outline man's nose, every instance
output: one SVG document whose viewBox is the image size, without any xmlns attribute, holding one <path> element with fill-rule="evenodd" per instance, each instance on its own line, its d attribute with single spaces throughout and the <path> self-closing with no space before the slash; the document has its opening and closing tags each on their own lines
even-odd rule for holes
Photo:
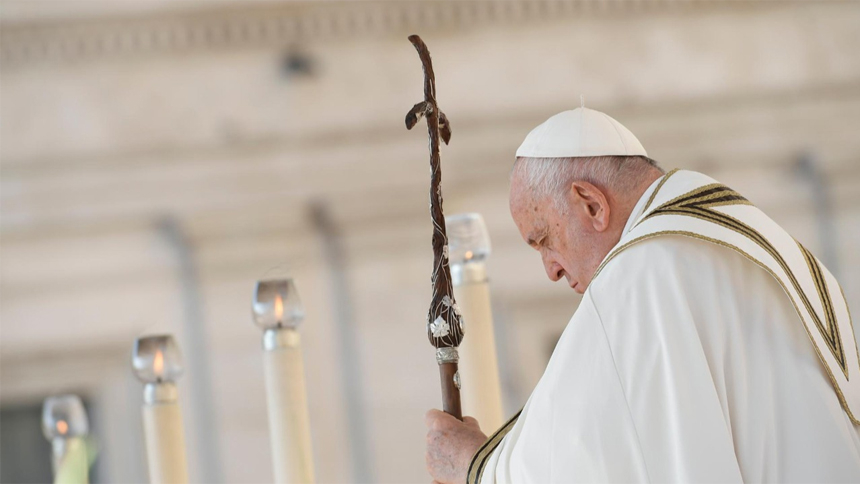
<svg viewBox="0 0 860 484">
<path fill-rule="evenodd" d="M 546 273 L 549 279 L 554 282 L 559 281 L 563 276 L 564 271 L 562 266 L 556 262 L 554 258 L 547 256 L 543 256 L 543 261 Z"/>
</svg>

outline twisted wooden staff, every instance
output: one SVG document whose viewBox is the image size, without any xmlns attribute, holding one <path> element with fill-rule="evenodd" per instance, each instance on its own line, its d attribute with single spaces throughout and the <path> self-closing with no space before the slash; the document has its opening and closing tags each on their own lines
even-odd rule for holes
<svg viewBox="0 0 860 484">
<path fill-rule="evenodd" d="M 440 369 L 444 411 L 461 420 L 460 390 L 460 379 L 458 371 L 458 349 L 463 337 L 463 323 L 460 311 L 454 299 L 453 288 L 449 266 L 448 243 L 442 205 L 439 137 L 448 145 L 451 134 L 450 126 L 446 117 L 438 108 L 435 97 L 435 78 L 429 51 L 420 37 L 412 34 L 409 39 L 418 52 L 424 72 L 424 100 L 413 107 L 406 116 L 405 120 L 407 129 L 411 129 L 423 116 L 427 121 L 429 140 L 431 175 L 430 200 L 430 211 L 434 229 L 432 239 L 434 258 L 432 278 L 433 295 L 427 321 L 428 337 L 436 349 L 436 356 Z"/>
</svg>

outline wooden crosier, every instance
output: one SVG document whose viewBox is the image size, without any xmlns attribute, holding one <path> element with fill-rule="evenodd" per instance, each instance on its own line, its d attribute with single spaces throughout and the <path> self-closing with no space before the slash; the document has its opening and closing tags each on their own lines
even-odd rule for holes
<svg viewBox="0 0 860 484">
<path fill-rule="evenodd" d="M 436 356 L 440 371 L 444 411 L 461 420 L 462 416 L 460 400 L 460 379 L 458 369 L 459 358 L 457 349 L 463 339 L 463 323 L 460 311 L 454 299 L 453 287 L 449 265 L 448 243 L 444 216 L 442 208 L 440 154 L 439 138 L 448 144 L 451 134 L 450 126 L 446 117 L 438 108 L 435 97 L 435 77 L 429 52 L 421 37 L 412 34 L 409 39 L 418 52 L 424 72 L 424 100 L 413 107 L 405 117 L 406 128 L 411 130 L 423 116 L 427 121 L 429 140 L 431 175 L 430 200 L 430 211 L 434 229 L 432 237 L 432 245 L 434 253 L 434 261 L 432 279 L 433 295 L 427 321 L 428 337 L 436 349 Z"/>
</svg>

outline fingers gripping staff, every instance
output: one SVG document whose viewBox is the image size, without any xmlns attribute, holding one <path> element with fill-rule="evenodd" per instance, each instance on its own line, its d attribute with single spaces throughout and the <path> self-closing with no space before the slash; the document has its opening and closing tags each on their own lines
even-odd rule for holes
<svg viewBox="0 0 860 484">
<path fill-rule="evenodd" d="M 430 211 L 434 229 L 432 237 L 434 256 L 432 279 L 433 294 L 427 322 L 428 337 L 436 349 L 436 356 L 440 369 L 444 411 L 462 421 L 460 398 L 460 380 L 458 370 L 458 349 L 463 337 L 463 321 L 454 297 L 448 257 L 448 243 L 442 205 L 439 137 L 447 144 L 450 140 L 451 132 L 447 118 L 438 108 L 435 97 L 435 78 L 428 49 L 419 36 L 413 35 L 408 38 L 418 52 L 424 72 L 424 100 L 413 107 L 406 116 L 405 122 L 407 129 L 412 129 L 423 116 L 426 120 L 428 128 L 431 172 L 430 203 Z"/>
</svg>

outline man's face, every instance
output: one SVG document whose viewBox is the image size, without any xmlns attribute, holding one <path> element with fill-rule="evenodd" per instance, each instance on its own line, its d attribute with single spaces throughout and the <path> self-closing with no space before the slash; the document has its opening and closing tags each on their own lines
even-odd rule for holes
<svg viewBox="0 0 860 484">
<path fill-rule="evenodd" d="M 565 217 L 556 207 L 556 203 L 549 199 L 537 200 L 523 181 L 521 176 L 515 175 L 511 182 L 511 214 L 525 242 L 540 253 L 546 275 L 554 282 L 564 278 L 570 287 L 581 295 L 591 280 L 591 274 L 586 274 L 587 247 L 584 243 L 582 231 L 569 212 Z"/>
<path fill-rule="evenodd" d="M 580 294 L 584 293 L 597 266 L 603 258 L 599 253 L 598 234 L 593 229 L 587 218 L 575 206 L 561 213 L 552 199 L 536 199 L 519 175 L 515 174 L 511 181 L 510 208 L 513 219 L 526 243 L 539 252 L 547 275 L 553 281 L 558 281 L 564 278 L 570 287 Z M 562 207 L 567 202 L 562 200 Z"/>
</svg>

